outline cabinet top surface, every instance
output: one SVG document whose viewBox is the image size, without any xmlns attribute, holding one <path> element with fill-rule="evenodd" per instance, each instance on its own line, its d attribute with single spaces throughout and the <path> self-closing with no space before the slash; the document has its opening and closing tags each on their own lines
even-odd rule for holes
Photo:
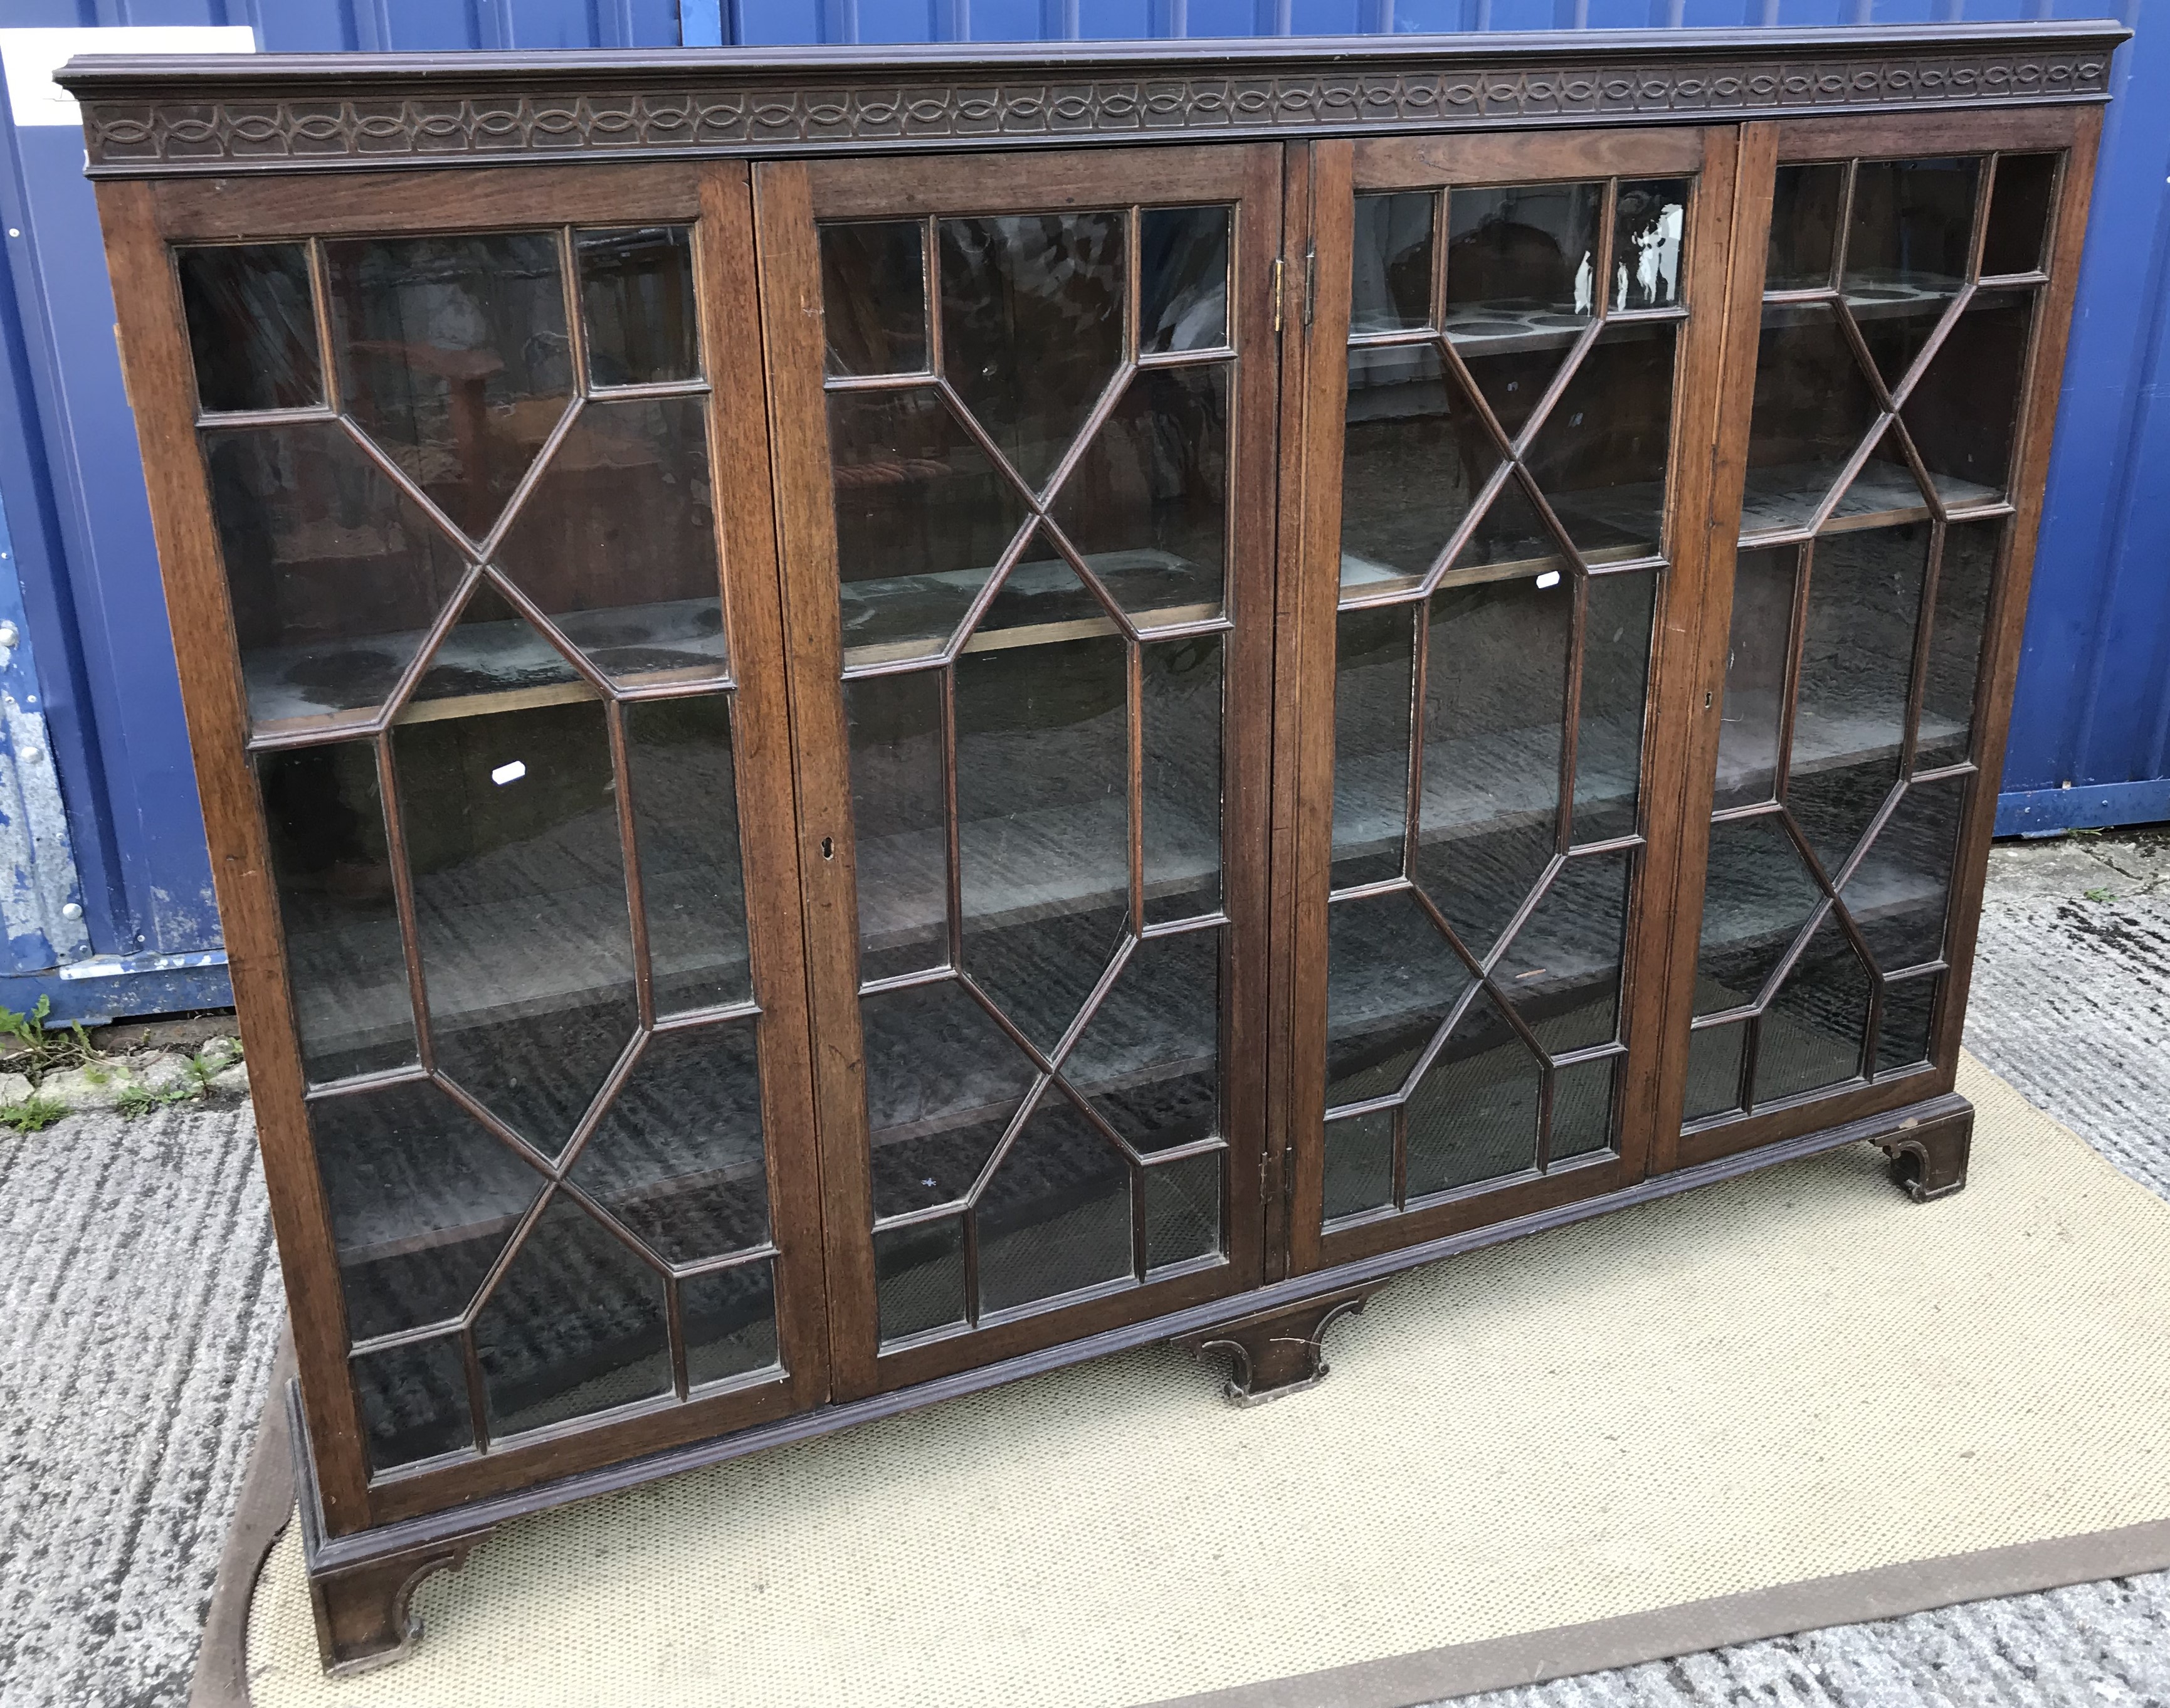
<svg viewBox="0 0 2170 1708">
<path fill-rule="evenodd" d="M 1950 110 L 2107 99 L 2112 52 L 2130 31 L 2106 19 L 2051 23 L 1804 29 L 1533 32 L 1498 35 L 491 53 L 78 56 L 56 76 L 83 103 L 88 169 L 94 178 L 576 160 L 862 153 L 1715 120 L 1836 113 Z"/>
</svg>

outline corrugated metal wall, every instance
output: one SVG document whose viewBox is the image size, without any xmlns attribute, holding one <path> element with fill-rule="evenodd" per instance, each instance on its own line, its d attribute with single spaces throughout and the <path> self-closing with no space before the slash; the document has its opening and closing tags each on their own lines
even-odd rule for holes
<svg viewBox="0 0 2170 1708">
<path fill-rule="evenodd" d="M 77 133 L 9 120 L 0 140 L 0 203 L 8 263 L 0 281 L 0 1001 L 21 1009 L 46 993 L 59 1015 L 151 1012 L 227 1000 L 223 961 L 132 429 L 113 347 L 111 303 Z M 1999 827 L 2034 831 L 2170 817 L 2170 408 L 2161 401 L 2170 167 L 2170 32 L 2143 28 L 2121 55 L 2069 367 Z M 2102 15 L 2102 0 L 0 0 L 0 27 L 249 26 L 264 51 L 357 51 L 1053 39 L 1956 22 Z M 2139 0 L 2128 0 L 2125 22 L 2141 27 Z"/>
</svg>

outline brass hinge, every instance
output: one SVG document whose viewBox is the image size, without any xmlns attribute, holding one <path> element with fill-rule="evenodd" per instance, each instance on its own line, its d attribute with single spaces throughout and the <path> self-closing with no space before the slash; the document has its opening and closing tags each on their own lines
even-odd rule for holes
<svg viewBox="0 0 2170 1708">
<path fill-rule="evenodd" d="M 1273 263 L 1273 330 L 1278 334 L 1281 329 L 1285 261 L 1277 257 Z"/>
<path fill-rule="evenodd" d="M 1308 328 L 1312 323 L 1315 303 L 1316 266 L 1316 246 L 1309 246 L 1306 253 L 1305 291 L 1302 324 Z"/>
</svg>

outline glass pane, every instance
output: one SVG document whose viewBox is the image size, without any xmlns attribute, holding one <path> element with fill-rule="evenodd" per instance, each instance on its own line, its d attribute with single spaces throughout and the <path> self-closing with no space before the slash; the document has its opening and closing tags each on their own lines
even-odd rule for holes
<svg viewBox="0 0 2170 1708">
<path fill-rule="evenodd" d="M 1928 1062 L 1931 1058 L 1932 1031 L 1936 1002 L 1943 983 L 1941 974 L 1886 983 L 1877 1045 L 1877 1070 L 1879 1076 Z"/>
<path fill-rule="evenodd" d="M 1228 345 L 1227 297 L 1231 210 L 1224 206 L 1142 210 L 1140 218 L 1141 352 L 1146 354 L 1217 348 Z"/>
<path fill-rule="evenodd" d="M 754 1020 L 664 1032 L 651 1036 L 628 1079 L 580 1152 L 569 1178 L 666 1262 L 683 1266 L 759 1245 L 769 1237 L 766 1163 Z"/>
<path fill-rule="evenodd" d="M 554 451 L 494 555 L 496 565 L 606 675 L 627 684 L 648 685 L 719 678 L 727 671 L 703 396 L 587 403 Z"/>
<path fill-rule="evenodd" d="M 842 686 L 850 740 L 855 864 L 862 980 L 871 981 L 947 963 L 948 852 L 941 706 L 943 677 L 923 672 L 855 679 Z"/>
<path fill-rule="evenodd" d="M 1355 195 L 1351 267 L 1350 332 L 1360 335 L 1422 328 L 1430 324 L 1431 276 L 1435 194 L 1427 191 Z"/>
<path fill-rule="evenodd" d="M 1615 276 L 1612 306 L 1616 312 L 1674 308 L 1681 304 L 1683 278 L 1683 247 L 1690 184 L 1687 179 L 1622 181 L 1617 188 L 1613 252 Z"/>
<path fill-rule="evenodd" d="M 1584 843 L 1633 834 L 1636 829 L 1656 576 L 1652 571 L 1591 577 L 1589 584 L 1573 814 L 1573 841 Z"/>
<path fill-rule="evenodd" d="M 1218 634 L 1141 645 L 1143 857 L 1146 918 L 1152 924 L 1216 913 L 1221 905 L 1221 732 L 1224 641 Z"/>
<path fill-rule="evenodd" d="M 1969 757 L 1974 704 L 1993 577 L 2005 525 L 2001 519 L 1954 524 L 1947 528 L 1938 572 L 1926 678 L 1915 762 L 1916 771 L 1959 763 Z"/>
<path fill-rule="evenodd" d="M 591 696 L 591 692 L 560 651 L 515 610 L 487 577 L 478 580 L 456 621 L 430 659 L 405 709 L 404 720 L 510 709 L 542 702 L 564 702 Z"/>
<path fill-rule="evenodd" d="M 671 1393 L 673 1385 L 664 1278 L 561 1192 L 552 1198 L 475 1319 L 473 1332 L 489 1424 L 494 1436 L 515 1433 Z"/>
<path fill-rule="evenodd" d="M 1424 713 L 1423 795 L 1414 875 L 1473 956 L 1483 956 L 1542 876 L 1555 849 L 1574 600 L 1572 584 L 1541 576 L 1441 588 L 1430 600 Z"/>
<path fill-rule="evenodd" d="M 1342 586 L 1350 593 L 1369 592 L 1420 581 L 1446 546 L 1503 460 L 1496 442 L 1458 383 L 1447 376 L 1435 348 L 1427 345 L 1355 348 L 1350 351 L 1342 496 Z"/>
<path fill-rule="evenodd" d="M 1216 363 L 1205 367 L 1149 370 L 1136 375 L 1060 491 L 1051 512 L 1089 569 L 1141 628 L 1194 622 L 1219 615 L 1223 608 L 1227 554 L 1231 367 Z"/>
<path fill-rule="evenodd" d="M 1740 551 L 1736 560 L 1713 806 L 1719 810 L 1771 800 L 1774 795 L 1791 640 L 1798 547 Z"/>
<path fill-rule="evenodd" d="M 1558 1055 L 1611 1041 L 1616 1037 L 1632 854 L 1622 851 L 1579 857 L 1567 861 L 1493 968 L 1493 979 L 1547 1051 Z"/>
<path fill-rule="evenodd" d="M 340 392 L 345 410 L 472 538 L 485 535 L 566 407 L 572 379 L 558 239 L 548 232 L 327 242 L 324 248 Z"/>
<path fill-rule="evenodd" d="M 307 248 L 301 244 L 184 248 L 176 252 L 177 268 L 195 364 L 199 406 L 206 411 L 304 408 L 322 401 L 322 383 Z"/>
<path fill-rule="evenodd" d="M 1109 608 L 1074 569 L 1048 529 L 1036 527 L 972 632 L 967 649 L 975 651 L 1121 632 Z"/>
<path fill-rule="evenodd" d="M 1759 1105 L 1843 1083 L 1860 1075 L 1871 979 L 1833 914 L 1824 921 L 1777 993 L 1761 1020 L 1753 1074 L 1755 1102 Z"/>
<path fill-rule="evenodd" d="M 1871 341 L 1887 383 L 1895 384 L 1968 274 L 1980 159 L 1972 158 L 1862 161 L 1857 164 L 1842 289 L 1848 308 L 1864 326 L 1882 322 L 1884 330 Z"/>
<path fill-rule="evenodd" d="M 1554 1070 L 1550 1161 L 1553 1164 L 1607 1149 L 1611 1144 L 1616 1071 L 1622 1058 L 1615 1057 L 1558 1068 Z"/>
<path fill-rule="evenodd" d="M 776 1368 L 779 1363 L 772 1260 L 764 1260 L 681 1279 L 678 1282 L 689 1388 Z"/>
<path fill-rule="evenodd" d="M 1757 358 L 1741 525 L 1743 538 L 1804 527 L 1830 491 L 1878 416 L 1876 396 L 1833 309 L 1821 304 L 1782 304 L 1765 307 Z"/>
<path fill-rule="evenodd" d="M 1334 1106 L 1395 1093 L 1473 978 L 1409 892 L 1399 891 L 1332 902 L 1328 910 L 1327 1106 Z"/>
<path fill-rule="evenodd" d="M 1711 830 L 1702 918 L 1695 1012 L 1700 1015 L 1725 1011 L 1752 1004 L 1823 897 L 1776 814 L 1713 822 Z"/>
<path fill-rule="evenodd" d="M 1406 1197 L 1411 1202 L 1424 1196 L 1532 1169 L 1537 1160 L 1540 1075 L 1538 1062 L 1489 1000 L 1481 996 L 1470 1007 L 1409 1099 L 1407 1111 Z"/>
<path fill-rule="evenodd" d="M 587 356 L 591 384 L 603 387 L 688 380 L 700 373 L 690 229 L 681 225 L 581 232 L 574 235 L 587 335 Z"/>
<path fill-rule="evenodd" d="M 259 729 L 290 730 L 339 723 L 341 714 L 372 712 L 391 691 L 421 645 L 426 629 L 457 591 L 465 569 L 462 557 L 336 423 L 316 421 L 205 433 L 203 443 L 253 724 Z"/>
<path fill-rule="evenodd" d="M 1748 1022 L 1741 1021 L 1692 1031 L 1688 1054 L 1685 1120 L 1695 1121 L 1734 1111 L 1741 1107 L 1741 1075 Z"/>
<path fill-rule="evenodd" d="M 1883 431 L 1824 526 L 1826 533 L 1927 519 L 1933 513 L 1927 495 L 1906 453 L 1901 435 L 1895 425 Z"/>
<path fill-rule="evenodd" d="M 1327 1123 L 1323 1132 L 1323 1219 L 1328 1222 L 1392 1204 L 1394 1178 L 1394 1110 L 1389 1107 Z"/>
<path fill-rule="evenodd" d="M 937 653 L 948 641 L 1015 537 L 1027 512 L 1013 486 L 998 474 L 932 388 L 896 392 L 838 392 L 828 396 L 843 642 L 847 666 Z"/>
<path fill-rule="evenodd" d="M 360 1405 L 371 1470 L 381 1471 L 442 1454 L 471 1448 L 474 1443 L 465 1363 L 460 1338 L 456 1335 L 355 1356 L 350 1365 L 355 1392 Z"/>
<path fill-rule="evenodd" d="M 1407 817 L 1413 679 L 1413 609 L 1406 605 L 1343 611 L 1339 616 L 1336 646 L 1333 884 L 1344 887 L 1397 875 L 1401 873 Z"/>
<path fill-rule="evenodd" d="M 874 1210 L 877 1218 L 960 1199 L 970 1190 L 1036 1075 L 1030 1061 L 954 980 L 869 993 L 860 1001 Z"/>
<path fill-rule="evenodd" d="M 1544 586 L 1556 586 L 1570 560 L 1557 533 L 1543 520 L 1521 479 L 1511 477 L 1499 484 L 1476 526 L 1467 534 L 1440 580 L 1441 586 L 1527 576 L 1547 576 Z"/>
<path fill-rule="evenodd" d="M 1960 778 L 1940 783 L 1911 784 L 1841 894 L 1880 971 L 1894 972 L 1942 958 L 1944 929 L 1967 779 Z"/>
<path fill-rule="evenodd" d="M 935 1222 L 878 1231 L 873 1234 L 879 1338 L 885 1344 L 965 1321 L 965 1314 L 962 1218 L 946 1218 Z"/>
<path fill-rule="evenodd" d="M 1781 165 L 1777 169 L 1764 287 L 1772 291 L 1828 286 L 1830 281 L 1845 173 L 1843 163 Z"/>
<path fill-rule="evenodd" d="M 1595 278 L 1598 221 L 1605 192 L 1602 184 L 1549 184 L 1502 189 L 1455 189 L 1449 193 L 1446 331 L 1470 368 L 1478 386 L 1509 435 L 1519 433 L 1606 289 Z"/>
<path fill-rule="evenodd" d="M 1107 637 L 964 655 L 955 667 L 956 775 L 964 966 L 1000 1009 L 1043 1050 L 1052 1050 L 1110 962 L 1125 933 L 1128 913 L 1127 658 L 1122 640 Z"/>
<path fill-rule="evenodd" d="M 1115 1146 L 1093 1127 L 1068 1100 L 1051 1089 L 1042 1098 L 1002 1161 L 975 1208 L 981 1311 L 1006 1310 L 1133 1274 L 1130 1166 Z"/>
<path fill-rule="evenodd" d="M 820 227 L 827 371 L 834 375 L 924 372 L 928 367 L 924 294 L 924 226 L 918 221 L 826 224 Z"/>
<path fill-rule="evenodd" d="M 1994 501 L 2007 490 L 2034 309 L 2032 292 L 1977 292 L 1903 404 L 1901 417 L 1947 509 Z"/>
<path fill-rule="evenodd" d="M 1584 358 L 1541 429 L 1525 464 L 1586 561 L 1606 562 L 1655 554 L 1662 541 L 1677 323 L 1630 324 L 1608 326 Z"/>
<path fill-rule="evenodd" d="M 373 743 L 346 742 L 264 753 L 256 763 L 284 940 L 287 978 L 305 1072 L 312 1084 L 392 1068 L 414 1062 L 417 1054 L 412 1002 L 394 897 Z"/>
<path fill-rule="evenodd" d="M 393 743 L 437 1065 L 546 1154 L 559 1152 L 623 1052 L 638 1023 L 615 785 L 601 706 L 591 701 L 401 725 Z"/>
<path fill-rule="evenodd" d="M 2054 154 L 2002 155 L 1996 163 L 1983 249 L 1981 273 L 1990 276 L 2035 271 L 2044 265 L 2044 243 L 2055 190 L 2059 156 Z"/>
<path fill-rule="evenodd" d="M 1819 541 L 1812 559 L 1787 798 L 1789 809 L 1827 875 L 1835 878 L 1898 776 L 1917 622 L 1931 532 L 1927 523 L 1842 534 Z"/>
<path fill-rule="evenodd" d="M 1219 1254 L 1221 1249 L 1223 1152 L 1216 1151 L 1149 1168 L 1144 1175 L 1148 1270 Z"/>
<path fill-rule="evenodd" d="M 331 1222 L 350 1338 L 357 1341 L 453 1319 L 464 1311 L 513 1232 L 542 1188 L 542 1178 L 431 1083 L 409 1081 L 361 1093 L 311 1101 L 307 1110 Z"/>
<path fill-rule="evenodd" d="M 1219 1026 L 1221 932 L 1212 929 L 1141 940 L 1061 1065 L 1065 1078 L 1124 1138 L 1145 1153 L 1212 1138 L 1219 1130 Z"/>
<path fill-rule="evenodd" d="M 664 1015 L 751 999 L 729 699 L 728 695 L 628 703 L 623 713 L 655 1010 Z"/>
<path fill-rule="evenodd" d="M 1126 281 L 1123 212 L 1105 211 L 949 219 L 939 222 L 944 375 L 1029 486 L 1040 488 L 1075 438 L 1122 361 Z"/>
</svg>

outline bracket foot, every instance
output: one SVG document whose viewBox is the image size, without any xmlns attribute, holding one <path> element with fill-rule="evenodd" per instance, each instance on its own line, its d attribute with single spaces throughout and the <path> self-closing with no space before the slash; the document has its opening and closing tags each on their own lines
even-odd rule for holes
<svg viewBox="0 0 2170 1708">
<path fill-rule="evenodd" d="M 1232 1368 L 1224 1391 L 1237 1405 L 1256 1405 L 1317 1385 L 1329 1372 L 1322 1351 L 1326 1330 L 1343 1316 L 1360 1312 L 1367 1298 L 1386 1283 L 1384 1279 L 1332 1292 L 1293 1304 L 1260 1313 L 1177 1339 L 1173 1344 L 1201 1358 L 1221 1352 L 1231 1355 Z"/>
<path fill-rule="evenodd" d="M 1889 1156 L 1891 1179 L 1916 1202 L 1926 1202 L 1960 1191 L 1966 1181 L 1975 1112 L 1970 1106 L 1954 1112 L 1915 1123 L 1874 1141 Z"/>
</svg>

